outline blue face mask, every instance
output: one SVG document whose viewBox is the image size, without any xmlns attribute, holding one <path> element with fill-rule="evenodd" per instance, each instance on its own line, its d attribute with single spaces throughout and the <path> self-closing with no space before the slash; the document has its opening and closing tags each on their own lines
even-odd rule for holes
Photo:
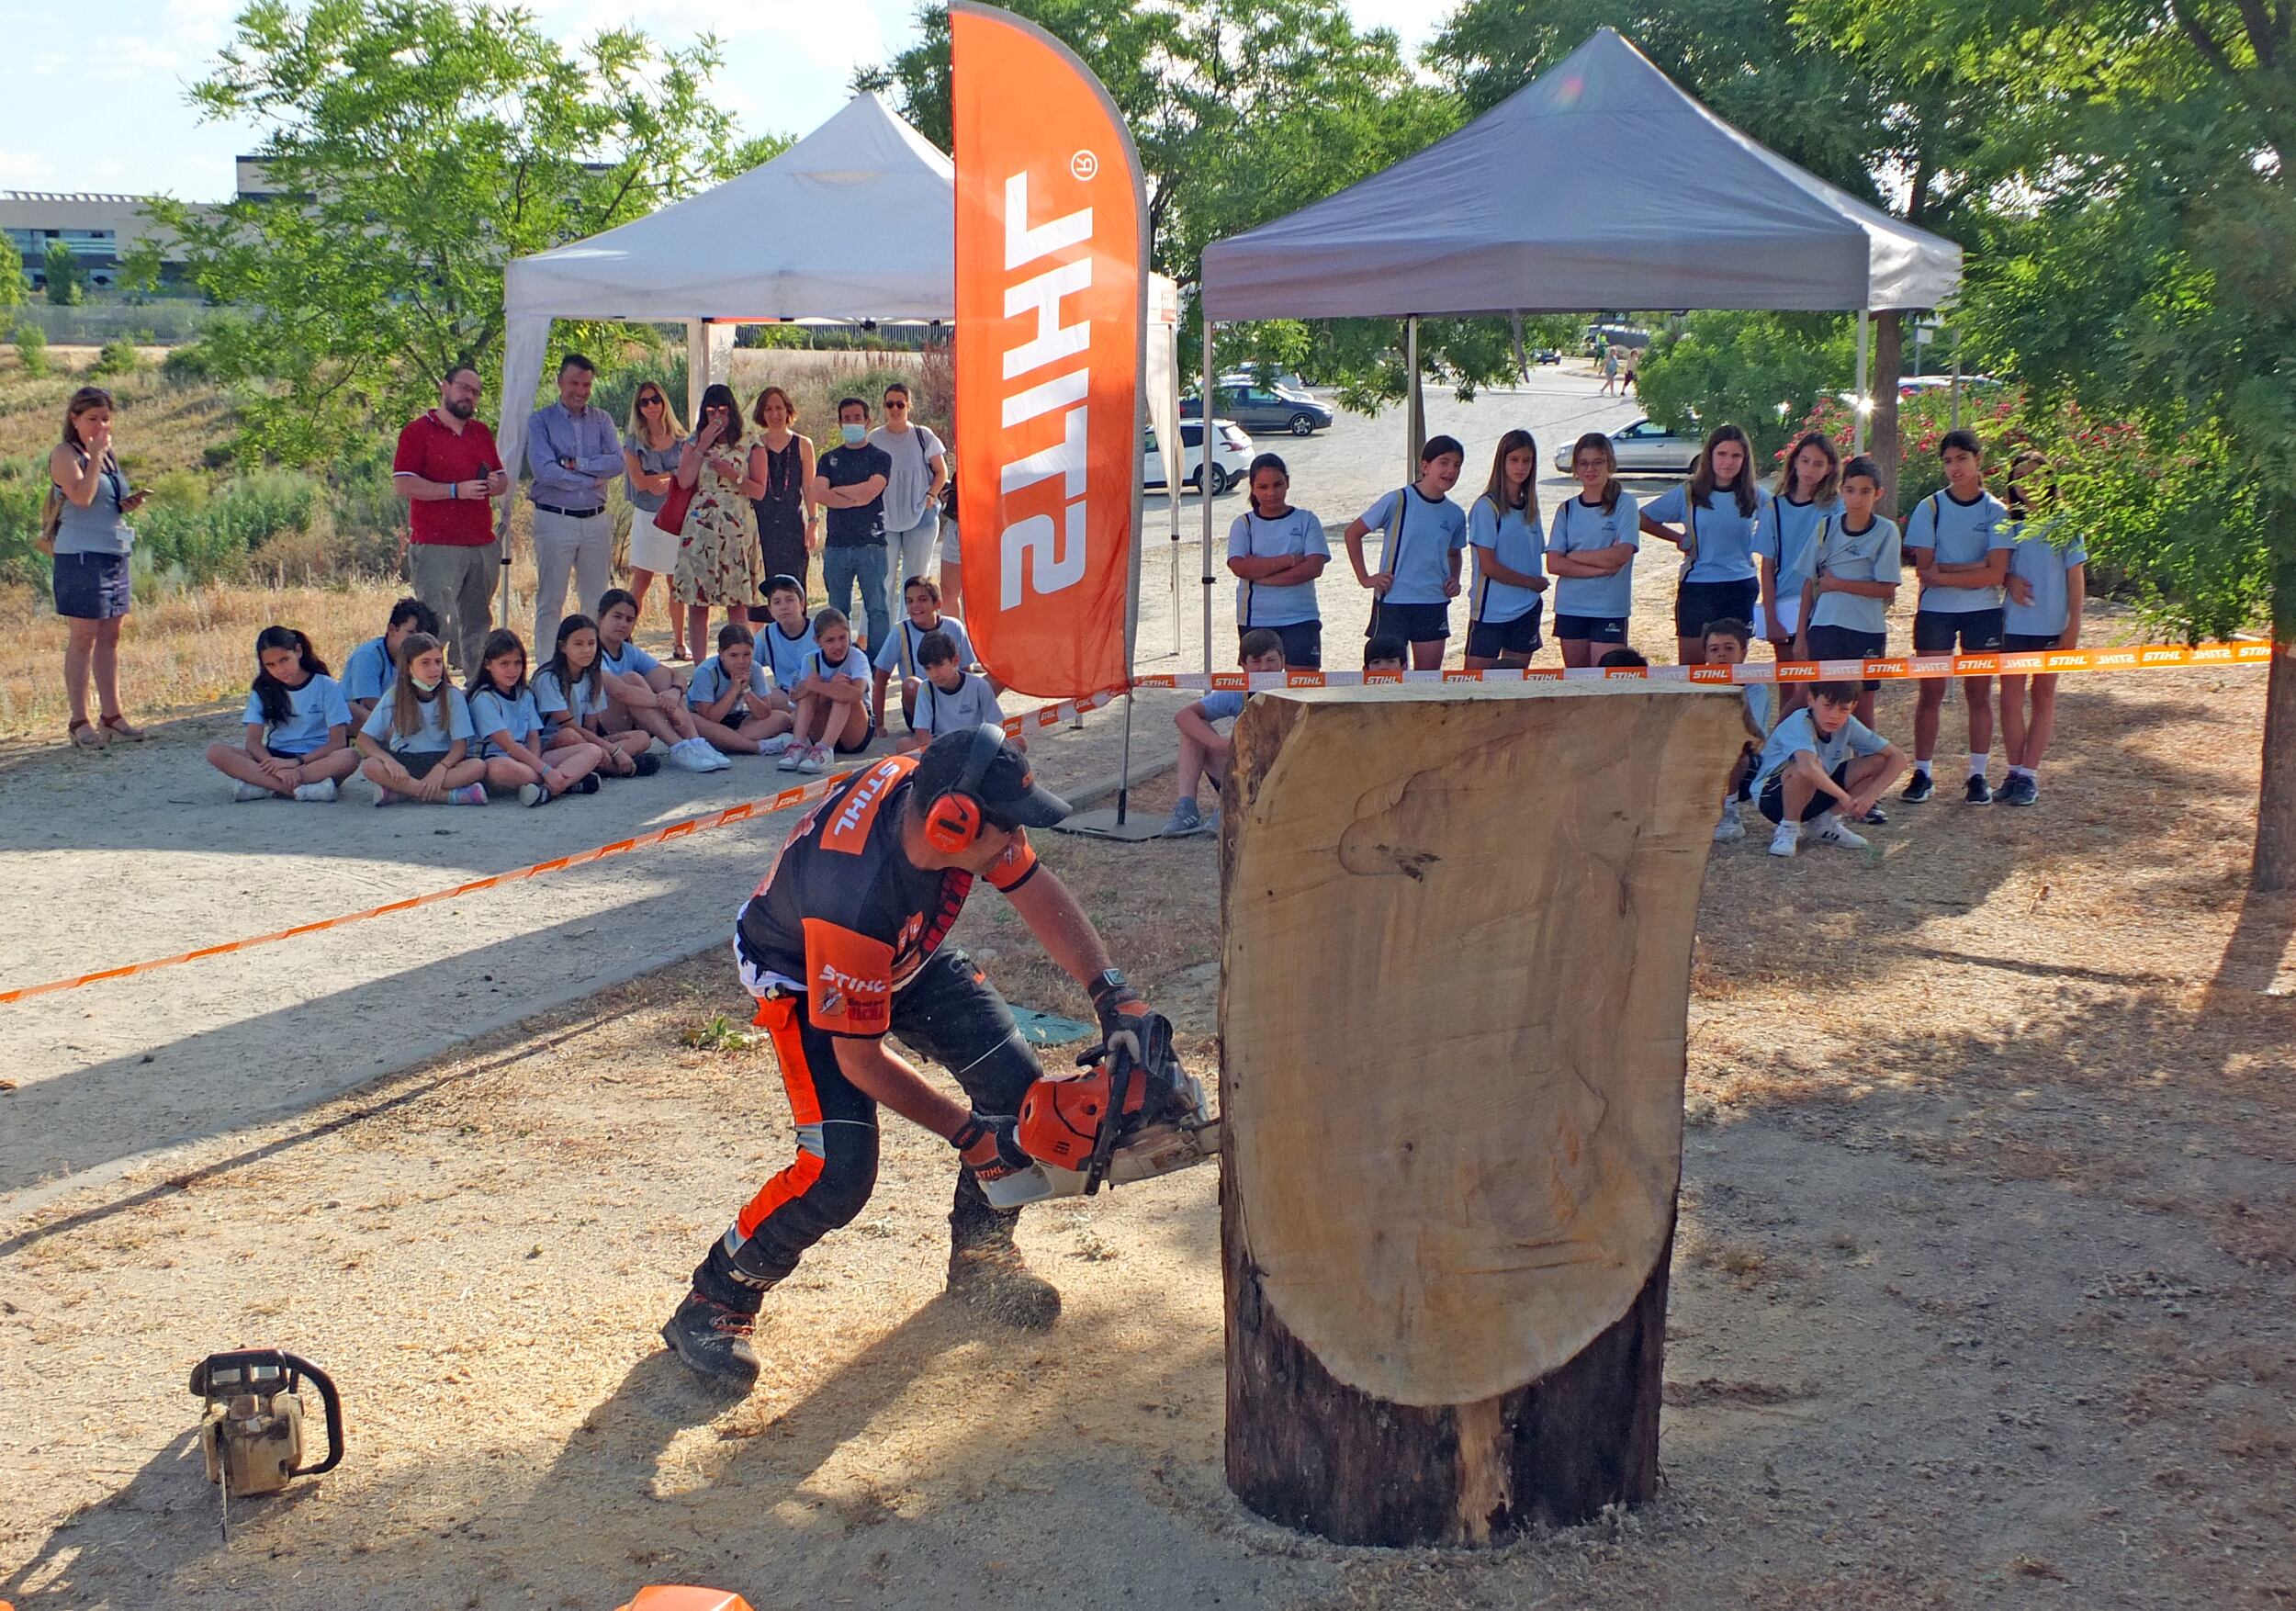
<svg viewBox="0 0 2296 1611">
<path fill-rule="evenodd" d="M 843 442 L 850 445 L 859 445 L 866 439 L 867 428 L 865 424 L 847 422 L 840 425 L 840 433 Z"/>
</svg>

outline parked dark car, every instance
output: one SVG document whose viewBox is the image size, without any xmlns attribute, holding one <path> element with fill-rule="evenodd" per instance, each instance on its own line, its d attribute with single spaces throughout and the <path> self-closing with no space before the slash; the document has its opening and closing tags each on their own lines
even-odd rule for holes
<svg viewBox="0 0 2296 1611">
<path fill-rule="evenodd" d="M 1335 416 L 1329 407 L 1310 396 L 1288 388 L 1254 385 L 1235 387 L 1221 385 L 1218 389 L 1218 413 L 1249 429 L 1284 431 L 1301 438 L 1332 425 Z M 1182 398 L 1180 411 L 1183 418 L 1198 418 L 1202 413 L 1199 398 Z"/>
</svg>

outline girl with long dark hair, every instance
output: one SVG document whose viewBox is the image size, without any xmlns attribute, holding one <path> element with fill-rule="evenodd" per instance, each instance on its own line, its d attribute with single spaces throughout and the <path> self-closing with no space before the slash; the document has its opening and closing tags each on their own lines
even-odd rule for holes
<svg viewBox="0 0 2296 1611">
<path fill-rule="evenodd" d="M 234 781 L 234 800 L 244 802 L 279 797 L 322 804 L 338 798 L 338 784 L 357 767 L 358 755 L 349 743 L 353 717 L 342 688 L 301 630 L 275 624 L 261 630 L 254 643 L 256 671 L 242 717 L 245 728 L 242 745 L 214 743 L 205 752 L 208 762 Z"/>
</svg>

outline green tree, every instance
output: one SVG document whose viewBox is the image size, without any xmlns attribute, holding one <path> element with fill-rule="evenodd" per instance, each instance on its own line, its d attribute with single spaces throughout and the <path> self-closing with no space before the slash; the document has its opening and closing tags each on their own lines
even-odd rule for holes
<svg viewBox="0 0 2296 1611">
<path fill-rule="evenodd" d="M 11 316 L 28 300 L 29 287 L 21 253 L 8 236 L 0 233 L 0 317 Z"/>
<path fill-rule="evenodd" d="M 490 377 L 499 366 L 505 263 L 634 219 L 717 177 L 744 152 L 706 88 L 719 58 L 714 40 L 661 50 L 634 29 L 605 29 L 574 49 L 549 39 L 526 10 L 445 0 L 320 0 L 301 10 L 280 0 L 257 0 L 238 17 L 235 36 L 190 97 L 208 119 L 252 122 L 276 198 L 241 198 L 211 212 L 164 199 L 152 212 L 182 243 L 187 278 L 211 299 L 258 310 L 218 328 L 206 344 L 219 379 L 255 381 L 242 407 L 242 445 L 298 463 L 330 459 L 383 419 L 418 412 L 446 369 L 468 362 Z"/>
<path fill-rule="evenodd" d="M 1919 7 L 1919 0 L 1466 0 L 1429 48 L 1430 62 L 1458 80 L 1471 111 L 1495 105 L 1607 24 L 1622 32 L 1678 84 L 1735 126 L 1818 176 L 1925 230 L 1957 237 L 1968 231 L 1968 209 L 2001 171 L 2000 133 L 2020 117 L 2021 75 L 1997 72 L 1995 61 L 2011 29 L 1978 6 L 1916 39 L 1896 13 Z M 1897 385 L 1903 369 L 1904 321 L 1894 310 L 1874 316 L 1869 384 L 1875 401 L 1869 441 L 1894 484 L 1898 454 Z M 1638 381 L 1664 389 L 1661 353 Z"/>
<path fill-rule="evenodd" d="M 62 241 L 51 241 L 47 248 L 43 266 L 46 299 L 53 306 L 80 306 L 84 297 L 84 272 L 72 249 Z"/>
<path fill-rule="evenodd" d="M 1772 456 L 1780 453 L 1822 400 L 1850 387 L 1855 366 L 1850 321 L 1842 315 L 1710 311 L 1691 314 L 1679 330 L 1658 334 L 1638 377 L 1638 390 L 1649 415 L 1673 431 L 1694 435 L 1722 421 L 1737 422 L 1754 438 L 1759 469 L 1767 473 Z"/>
<path fill-rule="evenodd" d="M 2016 186 L 1977 259 L 1966 318 L 1979 356 L 2033 388 L 2038 401 L 2077 403 L 2087 414 L 2132 424 L 2167 460 L 2162 479 L 2178 492 L 2153 580 L 2159 612 L 2195 635 L 2240 626 L 2267 600 L 2273 637 L 2252 884 L 2260 891 L 2296 888 L 2296 200 L 2289 178 L 2296 150 L 2296 0 L 2176 0 L 2165 10 L 2131 0 L 1942 0 L 1941 27 L 2000 26 L 2003 14 L 2029 32 L 2021 62 L 2051 92 L 2048 116 L 2026 127 Z"/>
<path fill-rule="evenodd" d="M 1392 164 L 1457 127 L 1457 99 L 1416 76 L 1391 30 L 1356 28 L 1343 0 L 1176 0 L 1152 8 L 1125 0 L 1011 0 L 1011 7 L 1066 42 L 1104 83 L 1132 131 L 1147 180 L 1152 263 L 1184 287 L 1195 285 L 1204 248 L 1215 241 L 1288 213 Z M 1358 404 L 1401 396 L 1402 370 L 1395 321 L 1249 325 L 1222 333 L 1221 360 L 1302 366 L 1341 382 Z M 855 87 L 887 92 L 918 130 L 945 149 L 951 143 L 946 6 L 927 4 L 917 12 L 921 39 L 889 62 L 859 74 Z M 1474 384 L 1513 368 L 1510 334 L 1503 323 L 1430 321 L 1422 336 L 1429 369 Z"/>
</svg>

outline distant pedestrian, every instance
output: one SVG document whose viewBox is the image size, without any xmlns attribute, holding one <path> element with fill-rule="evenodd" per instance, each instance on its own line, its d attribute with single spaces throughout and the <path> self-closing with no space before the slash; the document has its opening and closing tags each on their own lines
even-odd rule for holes
<svg viewBox="0 0 2296 1611">
<path fill-rule="evenodd" d="M 558 400 L 535 411 L 529 419 L 526 456 L 532 474 L 529 494 L 535 509 L 534 541 L 537 573 L 535 644 L 555 644 L 557 622 L 564 615 L 569 575 L 576 584 L 578 603 L 598 598 L 611 583 L 612 528 L 605 511 L 607 487 L 626 468 L 614 426 L 603 411 L 589 406 L 595 376 L 594 364 L 578 352 L 564 355 L 557 376 Z"/>
<path fill-rule="evenodd" d="M 1615 348 L 1605 344 L 1600 360 L 1604 379 L 1601 391 L 1602 395 L 1616 395 L 1620 363 Z"/>
<path fill-rule="evenodd" d="M 757 397 L 751 418 L 761 428 L 760 438 L 749 449 L 749 479 L 763 488 L 751 501 L 766 577 L 786 576 L 796 579 L 801 606 L 806 594 L 811 554 L 820 544 L 815 530 L 816 509 L 808 490 L 816 473 L 816 449 L 813 441 L 796 431 L 800 412 L 783 388 L 769 385 Z"/>
<path fill-rule="evenodd" d="M 808 490 L 813 500 L 827 510 L 824 575 L 829 607 L 850 622 L 853 591 L 858 584 L 867 624 L 867 647 L 873 650 L 884 641 L 891 620 L 885 572 L 887 562 L 884 497 L 891 479 L 892 461 L 887 452 L 869 442 L 869 411 L 865 400 L 847 396 L 838 403 L 839 445 L 822 455 Z"/>
<path fill-rule="evenodd" d="M 508 492 L 509 483 L 491 430 L 475 416 L 482 384 L 476 370 L 467 366 L 455 367 L 441 383 L 438 405 L 410 422 L 400 434 L 393 461 L 393 490 L 410 505 L 410 570 L 414 591 L 441 624 L 441 637 L 466 670 L 473 669 L 491 625 L 490 607 L 501 559 L 490 501 Z"/>
<path fill-rule="evenodd" d="M 1621 373 L 1620 396 L 1637 392 L 1640 349 L 1629 347 L 1626 351 Z"/>
<path fill-rule="evenodd" d="M 891 466 L 885 495 L 888 616 L 897 616 L 903 609 L 906 579 L 932 576 L 940 523 L 939 501 L 949 477 L 945 446 L 930 429 L 909 419 L 914 407 L 909 387 L 898 380 L 885 386 L 882 401 L 886 422 L 870 433 L 866 441 L 886 452 Z"/>
<path fill-rule="evenodd" d="M 85 387 L 73 393 L 67 405 L 61 441 L 49 456 L 50 492 L 43 527 L 52 545 L 52 594 L 57 614 L 69 623 L 64 672 L 70 709 L 68 736 L 73 744 L 98 748 L 114 736 L 140 741 L 146 733 L 128 723 L 121 710 L 118 687 L 118 646 L 121 625 L 131 606 L 129 556 L 135 535 L 126 518 L 141 506 L 147 494 L 130 490 L 112 446 L 112 395 L 101 388 Z M 88 721 L 87 695 L 92 672 L 98 698 L 100 725 Z"/>
<path fill-rule="evenodd" d="M 682 450 L 683 429 L 662 387 L 648 379 L 636 388 L 623 441 L 625 494 L 634 513 L 627 545 L 630 591 L 636 598 L 641 616 L 651 581 L 674 571 L 678 556 L 678 536 L 655 524 L 654 518 L 665 504 Z M 670 659 L 697 659 L 685 647 L 684 614 L 673 603 L 669 610 L 673 641 Z"/>
</svg>

